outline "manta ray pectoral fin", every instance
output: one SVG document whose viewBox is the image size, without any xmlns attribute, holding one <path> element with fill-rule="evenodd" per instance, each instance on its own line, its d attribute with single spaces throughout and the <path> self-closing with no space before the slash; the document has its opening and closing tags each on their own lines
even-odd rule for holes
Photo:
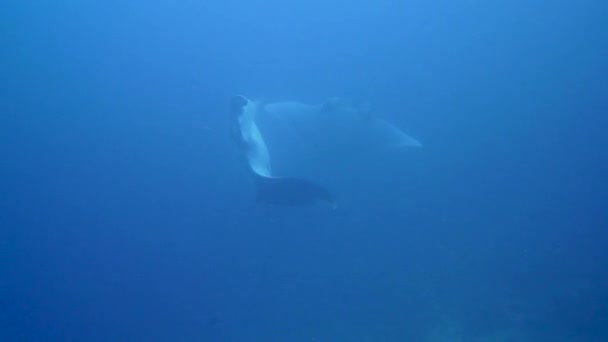
<svg viewBox="0 0 608 342">
<path fill-rule="evenodd" d="M 371 123 L 371 130 L 373 135 L 380 141 L 382 145 L 390 147 L 422 147 L 422 144 L 416 139 L 408 135 L 402 131 L 397 127 L 391 123 L 387 121 L 379 119 L 373 119 Z"/>
</svg>

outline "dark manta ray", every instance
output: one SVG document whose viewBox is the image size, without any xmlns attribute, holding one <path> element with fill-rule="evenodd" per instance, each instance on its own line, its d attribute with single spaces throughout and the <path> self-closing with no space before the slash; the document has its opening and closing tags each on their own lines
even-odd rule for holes
<svg viewBox="0 0 608 342">
<path fill-rule="evenodd" d="M 289 205 L 307 205 L 319 203 L 325 203 L 334 207 L 334 199 L 328 190 L 307 180 L 289 177 L 277 177 L 272 174 L 270 157 L 268 149 L 255 121 L 256 112 L 260 105 L 242 96 L 234 96 L 231 100 L 230 106 L 233 136 L 239 148 L 246 158 L 258 186 L 256 199 L 263 203 Z"/>
</svg>

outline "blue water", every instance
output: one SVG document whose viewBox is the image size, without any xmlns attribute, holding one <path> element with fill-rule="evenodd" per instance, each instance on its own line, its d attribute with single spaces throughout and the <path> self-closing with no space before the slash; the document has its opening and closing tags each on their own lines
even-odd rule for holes
<svg viewBox="0 0 608 342">
<path fill-rule="evenodd" d="M 0 9 L 0 341 L 608 341 L 608 152 L 608 2 L 604 1 L 369 1 L 192 1 L 3 1 Z M 352 180 L 351 189 L 364 189 L 335 210 L 315 207 L 270 207 L 257 205 L 240 156 L 229 135 L 228 100 L 232 94 L 316 102 L 333 95 L 368 101 L 424 144 L 423 149 L 383 166 L 386 177 Z"/>
</svg>

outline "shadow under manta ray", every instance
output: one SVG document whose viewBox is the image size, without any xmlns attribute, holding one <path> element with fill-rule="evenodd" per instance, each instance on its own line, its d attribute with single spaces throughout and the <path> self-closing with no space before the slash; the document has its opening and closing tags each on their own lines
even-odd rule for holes
<svg viewBox="0 0 608 342">
<path fill-rule="evenodd" d="M 303 179 L 288 177 L 277 177 L 272 174 L 270 154 L 262 135 L 255 122 L 255 116 L 260 103 L 251 101 L 243 96 L 238 95 L 231 98 L 230 105 L 230 111 L 232 123 L 232 135 L 238 147 L 246 158 L 257 184 L 257 193 L 256 198 L 259 202 L 271 204 L 292 205 L 328 204 L 335 209 L 335 204 L 332 194 L 326 189 L 318 185 Z"/>
</svg>

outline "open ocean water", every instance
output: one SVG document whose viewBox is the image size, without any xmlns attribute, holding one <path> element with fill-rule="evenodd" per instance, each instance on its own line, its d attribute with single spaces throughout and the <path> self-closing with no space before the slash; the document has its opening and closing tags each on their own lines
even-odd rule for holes
<svg viewBox="0 0 608 342">
<path fill-rule="evenodd" d="M 608 341 L 608 11 L 608 2 L 598 0 L 398 1 L 156 0 L 97 0 L 9 1 L 0 2 L 0 341 L 134 341 L 447 342 Z M 363 166 L 331 175 L 341 180 L 337 208 L 263 205 L 255 201 L 255 188 L 230 133 L 229 100 L 234 93 L 261 98 L 320 103 L 333 95 L 371 103 L 372 110 L 423 142 L 423 147 L 396 155 L 381 155 Z"/>
</svg>

